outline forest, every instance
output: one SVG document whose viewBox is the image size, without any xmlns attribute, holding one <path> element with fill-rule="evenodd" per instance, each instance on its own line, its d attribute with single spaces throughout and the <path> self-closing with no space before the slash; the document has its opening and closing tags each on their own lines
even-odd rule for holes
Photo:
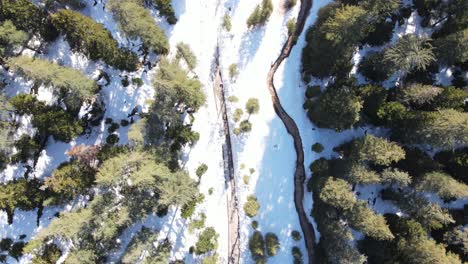
<svg viewBox="0 0 468 264">
<path fill-rule="evenodd" d="M 318 246 L 320 263 L 465 263 L 468 259 L 466 217 L 468 206 L 461 209 L 451 209 L 446 205 L 468 196 L 467 160 L 468 126 L 466 73 L 468 65 L 468 1 L 415 0 L 412 4 L 396 0 L 343 0 L 331 2 L 319 10 L 317 21 L 306 32 L 307 43 L 302 54 L 302 77 L 309 85 L 306 90 L 304 108 L 311 121 L 319 127 L 338 131 L 365 126 L 367 134 L 334 147 L 335 157 L 318 159 L 310 164 L 311 177 L 307 187 L 313 193 L 314 207 L 311 213 L 317 223 L 321 238 Z M 378 213 L 368 205 L 377 202 L 359 200 L 360 188 L 367 185 L 378 185 L 379 199 L 392 204 L 396 210 Z M 405 19 L 417 15 L 421 31 L 395 33 Z M 452 76 L 446 81 L 441 81 L 444 70 L 449 69 Z M 386 133 L 372 134 L 374 128 L 384 128 Z M 361 55 L 357 64 L 353 59 L 357 51 Z M 433 197 L 440 197 L 439 203 Z"/>
</svg>

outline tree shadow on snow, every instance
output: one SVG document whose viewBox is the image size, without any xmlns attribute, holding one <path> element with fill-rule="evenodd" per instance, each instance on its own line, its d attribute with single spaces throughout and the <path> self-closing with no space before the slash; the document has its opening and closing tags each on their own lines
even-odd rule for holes
<svg viewBox="0 0 468 264">
<path fill-rule="evenodd" d="M 239 63 L 238 68 L 243 68 L 254 56 L 257 52 L 262 42 L 263 37 L 265 34 L 266 27 L 264 26 L 258 28 L 254 28 L 247 31 L 243 34 L 241 44 L 239 48 Z"/>
</svg>

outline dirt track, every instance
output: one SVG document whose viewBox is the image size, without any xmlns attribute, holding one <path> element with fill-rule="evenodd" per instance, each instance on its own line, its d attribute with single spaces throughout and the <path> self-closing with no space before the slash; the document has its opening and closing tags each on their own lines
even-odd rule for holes
<svg viewBox="0 0 468 264">
<path fill-rule="evenodd" d="M 272 65 L 268 74 L 267 79 L 268 88 L 271 95 L 273 106 L 276 113 L 284 124 L 289 134 L 293 137 L 295 150 L 297 158 L 294 176 L 294 201 L 306 245 L 309 261 L 309 263 L 316 263 L 315 258 L 315 231 L 312 225 L 309 221 L 303 205 L 305 173 L 304 162 L 304 156 L 302 140 L 297 126 L 294 120 L 287 113 L 282 106 L 274 85 L 274 76 L 278 68 L 285 59 L 289 56 L 291 51 L 295 44 L 295 39 L 297 39 L 303 30 L 308 14 L 312 7 L 312 0 L 301 0 L 301 4 L 299 13 L 296 24 L 296 32 L 290 36 L 282 48 L 281 54 Z"/>
</svg>

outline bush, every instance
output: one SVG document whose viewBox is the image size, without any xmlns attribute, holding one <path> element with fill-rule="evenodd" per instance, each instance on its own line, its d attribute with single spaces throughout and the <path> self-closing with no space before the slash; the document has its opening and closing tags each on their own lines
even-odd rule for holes
<svg viewBox="0 0 468 264">
<path fill-rule="evenodd" d="M 106 139 L 106 143 L 110 145 L 113 145 L 119 142 L 119 136 L 116 134 L 111 134 L 109 135 L 108 135 Z"/>
<path fill-rule="evenodd" d="M 121 79 L 121 83 L 123 87 L 128 87 L 130 83 L 128 79 L 128 76 L 125 76 L 125 77 Z"/>
<path fill-rule="evenodd" d="M 162 16 L 166 17 L 166 21 L 170 24 L 173 25 L 177 23 L 177 19 L 174 11 L 170 0 L 152 0 L 156 5 L 156 7 L 159 11 Z"/>
<path fill-rule="evenodd" d="M 106 118 L 105 120 L 105 124 L 109 124 L 113 123 L 113 119 L 111 118 Z"/>
<path fill-rule="evenodd" d="M 228 99 L 229 102 L 234 103 L 238 102 L 240 100 L 235 96 L 229 96 Z"/>
<path fill-rule="evenodd" d="M 219 235 L 216 232 L 214 228 L 210 227 L 208 227 L 201 233 L 197 242 L 195 246 L 195 254 L 199 255 L 204 254 L 216 249 L 218 245 L 218 244 L 217 240 Z"/>
<path fill-rule="evenodd" d="M 268 233 L 265 235 L 265 239 L 266 245 L 267 253 L 269 256 L 273 256 L 277 254 L 280 244 L 280 243 L 276 234 L 272 233 Z"/>
<path fill-rule="evenodd" d="M 308 99 L 315 97 L 319 95 L 320 95 L 321 91 L 321 87 L 316 85 L 314 86 L 308 86 L 305 94 Z"/>
<path fill-rule="evenodd" d="M 195 219 L 189 223 L 188 229 L 191 234 L 194 230 L 201 229 L 205 227 L 206 215 L 203 213 L 201 213 L 199 219 Z"/>
<path fill-rule="evenodd" d="M 248 175 L 244 175 L 243 177 L 243 181 L 245 185 L 248 185 L 249 183 L 250 177 Z"/>
<path fill-rule="evenodd" d="M 318 143 L 313 144 L 311 150 L 312 148 L 312 151 L 319 153 L 321 153 L 324 149 L 323 145 L 317 142 Z"/>
<path fill-rule="evenodd" d="M 25 162 L 29 159 L 34 157 L 34 155 L 38 152 L 40 147 L 38 143 L 32 138 L 27 135 L 22 135 L 21 138 L 16 141 L 15 141 L 14 145 L 18 152 L 12 158 L 13 161 L 20 162 Z"/>
<path fill-rule="evenodd" d="M 19 242 L 15 242 L 12 247 L 10 253 L 9 251 L 9 255 L 17 260 L 23 255 L 23 249 L 25 245 L 25 243 L 21 241 Z"/>
<path fill-rule="evenodd" d="M 249 240 L 249 249 L 253 258 L 253 259 L 257 261 L 265 258 L 265 242 L 263 236 L 260 231 L 255 231 Z"/>
<path fill-rule="evenodd" d="M 249 168 L 249 170 L 250 174 L 251 174 L 255 173 L 255 169 L 253 168 Z"/>
<path fill-rule="evenodd" d="M 301 251 L 299 247 L 295 246 L 294 246 L 291 251 L 291 253 L 293 257 L 293 263 L 296 264 L 302 264 L 303 262 L 303 256 Z"/>
<path fill-rule="evenodd" d="M 34 256 L 32 260 L 32 264 L 47 264 L 56 263 L 60 257 L 62 253 L 60 249 L 54 244 L 47 244 L 44 249 L 42 253 L 39 255 Z"/>
<path fill-rule="evenodd" d="M 208 169 L 208 166 L 207 165 L 203 163 L 204 164 L 202 164 L 198 167 L 196 171 L 196 175 L 200 178 L 201 176 L 205 174 Z"/>
<path fill-rule="evenodd" d="M 388 96 L 387 95 L 388 91 L 384 88 L 379 86 L 367 85 L 359 88 L 359 93 L 361 97 L 364 100 L 363 105 L 363 109 L 362 111 L 366 120 L 372 124 L 377 125 L 381 125 L 382 123 L 381 119 L 378 116 L 378 111 L 382 105 L 386 102 Z"/>
<path fill-rule="evenodd" d="M 287 27 L 288 32 L 288 36 L 291 36 L 295 34 L 296 28 L 296 18 L 292 18 L 288 20 L 286 25 Z"/>
<path fill-rule="evenodd" d="M 234 64 L 234 63 L 229 66 L 229 75 L 231 80 L 235 79 L 238 75 L 239 74 L 237 64 Z"/>
<path fill-rule="evenodd" d="M 254 220 L 251 222 L 251 227 L 256 230 L 257 229 L 259 224 L 258 225 L 258 221 Z"/>
<path fill-rule="evenodd" d="M 233 120 L 236 122 L 240 121 L 240 118 L 241 120 L 243 114 L 243 110 L 239 108 L 237 108 L 234 112 L 233 116 Z"/>
<path fill-rule="evenodd" d="M 292 238 L 296 241 L 302 240 L 301 239 L 302 237 L 300 232 L 296 230 L 294 230 L 291 232 Z"/>
<path fill-rule="evenodd" d="M 112 123 L 108 128 L 108 133 L 113 133 L 121 126 L 117 123 Z"/>
<path fill-rule="evenodd" d="M 249 115 L 253 114 L 257 114 L 259 111 L 259 103 L 258 99 L 254 98 L 249 98 L 246 104 L 245 109 L 246 107 L 246 111 Z"/>
<path fill-rule="evenodd" d="M 211 195 L 213 194 L 214 190 L 213 186 L 212 188 L 211 186 L 208 190 L 208 194 Z"/>
<path fill-rule="evenodd" d="M 244 205 L 243 208 L 247 216 L 252 217 L 256 216 L 260 208 L 260 204 L 258 202 L 256 197 L 252 195 L 250 195 L 247 197 L 247 201 Z"/>
<path fill-rule="evenodd" d="M 250 132 L 252 128 L 252 124 L 247 120 L 242 120 L 244 121 L 241 121 L 239 126 L 240 132 L 245 133 Z"/>
<path fill-rule="evenodd" d="M 120 126 L 125 127 L 129 125 L 129 121 L 125 119 L 122 119 L 120 122 Z"/>
<path fill-rule="evenodd" d="M 223 25 L 222 23 L 223 28 L 225 28 L 229 33 L 232 27 L 231 21 L 231 17 L 227 14 L 225 14 L 223 18 Z"/>
<path fill-rule="evenodd" d="M 261 4 L 262 5 L 257 5 L 253 12 L 249 17 L 247 21 L 248 28 L 253 27 L 265 24 L 267 20 L 268 20 L 273 11 L 273 5 L 271 0 L 263 0 Z"/>
<path fill-rule="evenodd" d="M 131 81 L 132 85 L 134 85 L 138 87 L 138 88 L 142 86 L 144 85 L 142 84 L 144 84 L 142 79 L 140 78 L 132 78 Z"/>
</svg>

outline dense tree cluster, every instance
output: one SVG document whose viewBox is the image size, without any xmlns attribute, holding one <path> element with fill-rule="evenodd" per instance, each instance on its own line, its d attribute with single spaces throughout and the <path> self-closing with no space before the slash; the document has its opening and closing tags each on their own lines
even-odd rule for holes
<svg viewBox="0 0 468 264">
<path fill-rule="evenodd" d="M 90 59 L 95 60 L 101 59 L 106 63 L 119 69 L 131 71 L 137 70 L 138 59 L 136 55 L 130 51 L 119 47 L 117 41 L 113 39 L 111 33 L 100 24 L 96 22 L 91 18 L 74 11 L 63 9 L 52 15 L 52 22 L 57 29 L 63 34 L 73 50 L 81 52 L 87 55 Z"/>
<path fill-rule="evenodd" d="M 466 75 L 467 48 L 466 43 L 467 18 L 466 3 L 457 0 L 439 1 L 416 0 L 411 5 L 398 0 L 343 0 L 332 2 L 320 10 L 316 21 L 306 34 L 307 46 L 303 49 L 302 66 L 303 79 L 308 85 L 304 107 L 312 121 L 319 127 L 342 130 L 358 126 L 372 125 L 388 128 L 387 133 L 379 137 L 369 134 L 356 138 L 333 149 L 340 158 L 315 160 L 310 167 L 313 174 L 307 185 L 314 198 L 313 214 L 321 235 L 318 254 L 321 263 L 460 263 L 467 260 L 461 248 L 462 232 L 455 228 L 463 223 L 456 210 L 447 210 L 444 204 L 467 196 L 467 179 L 463 176 L 468 168 L 465 146 L 468 142 L 468 126 L 466 81 L 461 76 Z M 374 197 L 391 203 L 404 214 L 378 215 L 371 208 L 372 200 L 359 201 L 361 187 L 368 184 L 381 185 L 384 189 Z M 413 11 L 422 18 L 420 26 L 430 34 L 395 34 L 394 28 L 406 22 Z M 450 86 L 439 80 L 447 66 L 453 73 Z M 356 247 L 352 244 L 355 239 L 349 228 L 361 231 L 365 236 Z M 355 66 L 352 57 L 364 49 L 365 44 L 373 48 L 362 57 Z M 309 82 L 312 77 L 326 79 L 323 86 L 313 89 Z M 442 202 L 428 199 L 429 195 L 441 198 Z M 450 237 L 453 244 L 447 243 Z"/>
<path fill-rule="evenodd" d="M 262 0 L 262 3 L 256 6 L 252 14 L 248 17 L 247 24 L 248 28 L 262 25 L 266 23 L 273 11 L 273 4 L 271 0 Z"/>
</svg>

